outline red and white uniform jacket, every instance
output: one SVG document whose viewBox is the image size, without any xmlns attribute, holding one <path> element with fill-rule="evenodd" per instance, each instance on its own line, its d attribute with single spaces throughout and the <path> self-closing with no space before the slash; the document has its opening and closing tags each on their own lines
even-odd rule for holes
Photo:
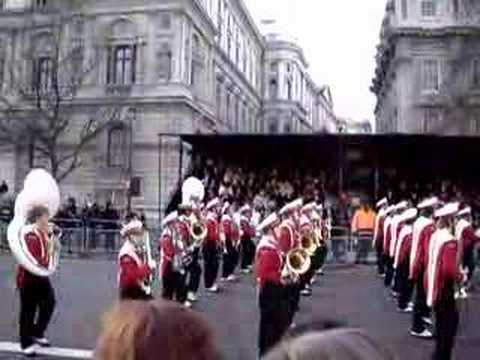
<svg viewBox="0 0 480 360">
<path fill-rule="evenodd" d="M 138 254 L 134 246 L 130 241 L 126 241 L 120 250 L 118 257 L 119 267 L 118 280 L 120 289 L 125 289 L 138 287 L 141 288 L 141 283 L 148 279 L 153 272 L 146 261 L 143 259 L 142 255 Z"/>
<path fill-rule="evenodd" d="M 379 243 L 383 244 L 384 232 L 384 225 L 386 216 L 385 213 L 385 209 L 381 209 L 378 214 L 375 220 L 374 234 L 373 237 L 373 248 L 377 247 Z"/>
<path fill-rule="evenodd" d="M 219 223 L 217 214 L 213 212 L 208 212 L 206 216 L 207 230 L 207 235 L 204 241 L 206 245 L 207 244 L 215 245 L 219 246 L 220 236 L 219 234 L 220 230 L 220 225 Z"/>
<path fill-rule="evenodd" d="M 396 248 L 397 244 L 397 240 L 401 230 L 403 227 L 404 223 L 400 220 L 402 218 L 399 216 L 397 216 L 393 218 L 391 226 L 391 236 L 389 250 L 389 256 L 393 259 L 395 256 Z"/>
<path fill-rule="evenodd" d="M 233 246 L 237 246 L 239 244 L 240 236 L 240 231 L 239 226 L 233 219 L 229 214 L 224 214 L 221 219 L 220 227 L 220 231 L 222 242 L 231 242 Z"/>
<path fill-rule="evenodd" d="M 476 243 L 480 242 L 480 238 L 476 235 L 472 225 L 464 219 L 460 219 L 457 223 L 455 227 L 455 238 L 459 241 L 460 245 L 459 249 L 460 253 L 459 259 L 462 259 L 464 254 L 468 251 L 470 251 Z"/>
<path fill-rule="evenodd" d="M 240 221 L 240 231 L 241 239 L 247 239 L 251 240 L 255 237 L 256 231 L 251 221 L 248 217 L 245 216 L 241 216 Z"/>
<path fill-rule="evenodd" d="M 387 216 L 384 221 L 384 225 L 383 244 L 383 250 L 384 254 L 388 256 L 389 255 L 389 251 L 391 239 L 392 218 L 391 216 Z"/>
<path fill-rule="evenodd" d="M 279 226 L 279 234 L 278 243 L 281 250 L 285 253 L 294 248 L 298 246 L 299 238 L 296 229 L 295 223 L 289 219 L 283 221 Z"/>
<path fill-rule="evenodd" d="M 49 266 L 48 241 L 48 235 L 33 225 L 25 226 L 22 230 L 21 240 L 26 248 L 28 252 L 39 265 L 48 268 Z M 34 281 L 37 276 L 27 271 L 26 269 L 19 265 L 17 269 L 17 279 L 16 277 L 17 287 L 20 289 Z"/>
<path fill-rule="evenodd" d="M 271 283 L 277 285 L 282 285 L 281 275 L 284 263 L 283 253 L 278 244 L 275 240 L 272 235 L 264 235 L 260 241 L 256 253 L 256 263 L 255 265 L 257 282 L 260 290 L 264 287 L 266 283 Z"/>
<path fill-rule="evenodd" d="M 183 243 L 184 245 L 183 239 L 186 237 L 190 236 L 189 232 L 189 228 L 186 226 L 186 222 L 177 222 L 174 228 L 166 227 L 163 231 L 161 235 L 160 242 L 161 262 L 160 271 L 162 276 L 168 275 L 168 271 L 171 271 L 172 267 L 170 265 L 180 257 L 184 254 Z"/>
<path fill-rule="evenodd" d="M 410 253 L 411 248 L 412 244 L 412 236 L 413 230 L 412 226 L 408 225 L 404 225 L 401 230 L 398 236 L 395 252 L 394 265 L 395 269 L 403 265 L 409 265 Z"/>
<path fill-rule="evenodd" d="M 410 279 L 415 281 L 418 280 L 418 276 L 426 271 L 428 263 L 430 238 L 435 230 L 434 221 L 426 217 L 421 216 L 415 221 L 413 226 L 412 243 L 410 258 L 410 268 L 409 273 Z"/>
<path fill-rule="evenodd" d="M 458 251 L 458 242 L 448 230 L 444 229 L 438 229 L 433 233 L 430 245 L 431 253 L 428 266 L 427 303 L 428 306 L 433 307 L 443 298 L 447 291 L 450 292 L 452 297 L 454 296 L 453 286 L 459 278 L 458 259 L 457 261 Z"/>
</svg>

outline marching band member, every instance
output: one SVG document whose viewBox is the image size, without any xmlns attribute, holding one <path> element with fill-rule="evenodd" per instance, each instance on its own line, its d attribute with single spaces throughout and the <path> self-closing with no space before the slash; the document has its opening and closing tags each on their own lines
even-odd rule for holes
<svg viewBox="0 0 480 360">
<path fill-rule="evenodd" d="M 376 203 L 376 207 L 378 212 L 375 221 L 373 240 L 373 248 L 375 249 L 377 258 L 377 270 L 379 276 L 385 276 L 385 270 L 383 252 L 383 245 L 384 225 L 385 219 L 387 215 L 386 209 L 388 208 L 388 201 L 386 197 L 380 200 Z"/>
<path fill-rule="evenodd" d="M 392 243 L 394 243 L 393 234 L 397 232 L 398 223 L 397 225 L 395 219 L 399 214 L 399 213 L 405 209 L 407 205 L 406 203 L 400 203 L 391 206 L 386 210 L 388 214 L 384 222 L 384 246 L 383 246 L 385 258 L 384 265 L 385 263 L 385 277 L 384 282 L 386 287 L 390 287 L 392 285 L 394 274 L 393 264 L 393 260 L 392 256 L 393 254 L 392 247 Z"/>
<path fill-rule="evenodd" d="M 287 204 L 280 210 L 279 214 L 282 220 L 279 226 L 279 236 L 278 240 L 280 247 L 285 254 L 299 245 L 298 213 L 303 204 L 303 199 L 298 199 Z M 286 285 L 286 290 L 290 305 L 288 314 L 289 316 L 289 323 L 293 325 L 293 321 L 295 314 L 299 309 L 301 285 L 298 280 L 296 281 L 292 281 Z"/>
<path fill-rule="evenodd" d="M 161 263 L 161 272 L 163 288 L 162 297 L 167 300 L 174 300 L 188 307 L 192 306 L 191 302 L 187 300 L 186 271 L 182 258 L 184 254 L 184 242 L 181 240 L 190 235 L 186 231 L 185 227 L 180 226 L 178 222 L 178 213 L 175 211 L 166 216 L 162 223 L 163 230 L 161 235 L 160 244 L 162 260 Z"/>
<path fill-rule="evenodd" d="M 149 300 L 153 298 L 151 294 L 151 281 L 150 277 L 154 274 L 154 270 L 156 266 L 153 260 L 148 259 L 145 242 L 143 225 L 141 221 L 135 219 L 124 225 L 121 231 L 121 235 L 125 240 L 118 254 L 119 272 L 118 276 L 119 284 L 120 299 L 125 300 Z"/>
<path fill-rule="evenodd" d="M 55 293 L 49 278 L 57 270 L 60 253 L 60 244 L 61 230 L 55 225 L 48 222 L 55 215 L 59 207 L 60 195 L 58 185 L 51 175 L 42 169 L 35 169 L 28 174 L 25 180 L 23 189 L 16 198 L 14 218 L 9 224 L 7 236 L 10 249 L 18 264 L 17 276 L 16 280 L 20 296 L 19 334 L 22 353 L 26 356 L 35 356 L 37 346 L 45 347 L 51 345 L 45 337 L 45 333 L 51 319 L 55 306 Z"/>
<path fill-rule="evenodd" d="M 390 265 L 392 269 L 393 273 L 393 277 L 392 296 L 397 297 L 399 293 L 399 289 L 398 274 L 395 273 L 394 262 L 396 247 L 399 234 L 404 225 L 403 219 L 403 215 L 406 210 L 408 206 L 408 202 L 402 201 L 396 205 L 397 214 L 392 218 L 391 232 L 390 245 L 389 249 Z M 412 311 L 409 308 L 408 311 Z"/>
<path fill-rule="evenodd" d="M 309 203 L 302 207 L 299 226 L 300 230 L 299 229 L 300 236 L 312 237 L 315 242 L 316 247 L 315 252 L 310 256 L 311 260 L 311 265 L 309 269 L 305 274 L 300 277 L 301 295 L 306 296 L 311 296 L 312 294 L 311 283 L 317 269 L 318 269 L 317 265 L 318 261 L 314 258 L 316 253 L 318 257 L 319 243 L 319 239 L 316 238 L 316 234 L 314 226 L 312 219 L 312 213 L 314 212 L 316 205 L 315 203 Z"/>
<path fill-rule="evenodd" d="M 323 271 L 322 268 L 325 261 L 326 256 L 328 252 L 328 248 L 325 241 L 322 229 L 322 221 L 320 213 L 322 213 L 318 211 L 320 205 L 315 205 L 315 210 L 311 212 L 311 218 L 313 229 L 317 243 L 317 247 L 314 254 L 311 258 L 311 265 L 314 275 L 311 280 L 312 285 L 315 281 L 316 274 L 320 274 L 323 275 Z"/>
<path fill-rule="evenodd" d="M 454 217 L 458 210 L 458 203 L 450 203 L 435 211 L 435 217 L 437 220 L 437 228 L 432 237 L 430 244 L 430 254 L 428 267 L 427 296 L 427 305 L 431 307 L 435 315 L 435 348 L 432 360 L 450 360 L 458 327 L 459 316 L 455 299 L 455 286 L 462 276 L 459 272 L 458 259 L 459 244 L 452 234 L 452 230 L 454 225 Z"/>
<path fill-rule="evenodd" d="M 258 290 L 258 301 L 260 312 L 258 349 L 260 358 L 264 355 L 279 342 L 287 330 L 290 324 L 289 310 L 290 304 L 286 291 L 286 287 L 282 278 L 282 271 L 284 267 L 284 252 L 281 248 L 281 244 L 278 241 L 279 235 L 276 229 L 280 222 L 276 214 L 271 214 L 264 219 L 256 229 L 263 234 L 256 250 L 256 274 Z"/>
<path fill-rule="evenodd" d="M 238 229 L 231 214 L 231 207 L 230 203 L 226 202 L 223 207 L 220 225 L 220 240 L 223 245 L 224 251 L 223 260 L 222 281 L 235 281 L 236 277 L 234 273 L 238 260 Z"/>
<path fill-rule="evenodd" d="M 318 267 L 316 273 L 323 276 L 324 272 L 323 268 L 328 254 L 329 247 L 327 242 L 331 239 L 332 225 L 332 218 L 331 211 L 330 207 L 324 208 L 322 204 L 318 204 L 316 207 L 316 212 L 320 218 L 318 225 L 319 227 L 319 232 L 320 246 L 318 250 L 319 253 L 318 258 L 318 265 L 315 267 Z"/>
<path fill-rule="evenodd" d="M 467 274 L 467 281 L 460 288 L 457 296 L 464 299 L 468 297 L 467 290 L 467 282 L 471 281 L 475 270 L 475 258 L 474 251 L 476 243 L 480 242 L 480 238 L 476 235 L 472 225 L 471 208 L 467 206 L 460 210 L 457 215 L 457 219 L 455 227 L 455 238 L 459 241 L 460 245 L 459 249 L 460 255 L 461 263 Z"/>
<path fill-rule="evenodd" d="M 413 223 L 417 217 L 418 211 L 416 208 L 410 208 L 402 214 L 402 221 L 403 225 L 399 233 L 395 251 L 394 266 L 399 293 L 398 300 L 398 310 L 402 312 L 410 312 L 414 309 L 409 303 L 411 299 L 413 287 L 413 284 L 409 276 L 410 255 L 412 243 Z"/>
<path fill-rule="evenodd" d="M 218 292 L 218 287 L 216 283 L 219 266 L 219 253 L 221 246 L 219 236 L 219 216 L 221 203 L 219 198 L 215 198 L 206 205 L 207 215 L 206 213 L 207 229 L 207 235 L 203 244 L 204 274 L 204 282 L 206 290 L 213 293 Z"/>
<path fill-rule="evenodd" d="M 431 332 L 426 326 L 431 324 L 430 315 L 430 310 L 426 303 L 425 277 L 428 264 L 430 239 L 435 230 L 435 225 L 433 219 L 434 212 L 439 203 L 438 198 L 433 197 L 423 201 L 417 206 L 420 215 L 413 224 L 412 243 L 410 258 L 410 265 L 409 276 L 414 285 L 415 293 L 414 305 L 412 321 L 412 326 L 410 332 L 412 336 L 423 338 L 430 338 L 433 336 Z"/>
<path fill-rule="evenodd" d="M 249 205 L 245 205 L 239 210 L 240 218 L 240 239 L 241 253 L 241 269 L 243 273 L 250 273 L 251 271 L 255 255 L 255 244 L 253 240 L 255 236 L 256 232 L 255 228 L 252 223 L 252 210 Z"/>
</svg>

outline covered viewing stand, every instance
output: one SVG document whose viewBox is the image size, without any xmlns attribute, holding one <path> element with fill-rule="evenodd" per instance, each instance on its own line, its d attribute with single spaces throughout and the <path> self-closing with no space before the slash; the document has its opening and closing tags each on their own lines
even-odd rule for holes
<svg viewBox="0 0 480 360">
<path fill-rule="evenodd" d="M 330 176 L 334 176 L 338 192 L 346 190 L 364 193 L 374 198 L 387 188 L 391 179 L 396 178 L 418 182 L 430 182 L 446 179 L 469 186 L 476 186 L 480 179 L 479 165 L 480 155 L 480 137 L 457 137 L 391 134 L 393 135 L 360 135 L 342 134 L 330 135 L 326 134 L 310 135 L 241 135 L 215 134 L 209 135 L 199 134 L 187 135 L 159 134 L 160 144 L 165 137 L 177 138 L 180 144 L 179 184 L 187 174 L 183 172 L 183 155 L 185 143 L 194 157 L 198 155 L 222 160 L 240 165 L 247 165 L 252 168 L 268 168 L 280 163 L 287 164 L 293 168 L 325 170 Z M 161 175 L 162 165 L 160 160 L 159 169 Z"/>
</svg>

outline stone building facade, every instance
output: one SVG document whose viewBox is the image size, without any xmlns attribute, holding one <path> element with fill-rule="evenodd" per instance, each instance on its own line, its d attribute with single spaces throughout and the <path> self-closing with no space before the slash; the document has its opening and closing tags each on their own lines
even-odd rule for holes
<svg viewBox="0 0 480 360">
<path fill-rule="evenodd" d="M 371 90 L 377 95 L 376 117 L 376 131 L 380 133 L 427 133 L 451 135 L 480 135 L 480 2 L 468 0 L 388 0 L 386 8 L 386 12 L 381 29 L 381 36 L 376 59 L 377 66 Z"/>
<path fill-rule="evenodd" d="M 242 0 L 82 0 L 0 0 L 0 92 L 7 94 L 15 89 L 8 71 L 8 64 L 17 63 L 19 76 L 27 83 L 33 78 L 48 81 L 50 60 L 56 40 L 51 28 L 60 28 L 62 39 L 59 45 L 63 52 L 76 54 L 73 62 L 78 70 L 89 69 L 81 88 L 68 106 L 73 120 L 63 142 L 66 147 L 71 146 L 85 121 L 108 105 L 118 107 L 119 115 L 100 136 L 93 141 L 82 156 L 82 165 L 61 183 L 63 195 L 79 199 L 90 198 L 102 203 L 110 199 L 120 208 L 126 208 L 129 186 L 134 182 L 138 191 L 132 199 L 132 208 L 143 209 L 150 218 L 157 217 L 178 185 L 179 166 L 187 168 L 189 163 L 188 148 L 183 149 L 177 137 L 163 136 L 159 139 L 160 134 L 222 133 L 264 133 L 270 131 L 271 109 L 281 108 L 286 104 L 292 117 L 290 131 L 309 132 L 327 128 L 321 124 L 333 115 L 333 104 L 328 87 L 318 88 L 308 76 L 302 50 L 293 44 L 288 44 L 286 53 L 275 55 L 280 60 L 284 55 L 291 63 L 293 74 L 299 74 L 301 80 L 292 84 L 292 101 L 284 101 L 285 95 L 279 86 L 278 98 L 264 101 L 264 95 L 268 90 L 264 83 L 265 58 L 272 59 L 278 50 L 261 35 Z M 28 168 L 26 148 L 3 146 L 0 166 L 2 179 L 18 187 Z M 276 113 L 279 125 L 286 118 Z M 35 165 L 43 165 L 39 155 L 35 160 Z M 279 83 L 286 77 L 278 75 Z M 281 128 L 287 130 L 283 122 Z"/>
</svg>

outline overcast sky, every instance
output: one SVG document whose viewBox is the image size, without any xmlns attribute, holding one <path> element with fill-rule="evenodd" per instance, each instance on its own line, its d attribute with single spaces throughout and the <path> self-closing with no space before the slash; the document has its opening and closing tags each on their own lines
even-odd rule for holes
<svg viewBox="0 0 480 360">
<path fill-rule="evenodd" d="M 374 117 L 373 111 L 375 103 L 375 98 L 369 90 L 375 67 L 374 59 L 376 46 L 379 40 L 379 31 L 385 8 L 386 0 L 244 0 L 259 25 L 261 19 L 275 19 L 278 23 L 274 26 L 287 35 L 298 39 L 298 43 L 303 47 L 310 65 L 310 73 L 318 85 L 327 84 L 331 86 L 336 115 L 347 117 L 357 120 L 368 119 L 372 121 Z"/>
</svg>

